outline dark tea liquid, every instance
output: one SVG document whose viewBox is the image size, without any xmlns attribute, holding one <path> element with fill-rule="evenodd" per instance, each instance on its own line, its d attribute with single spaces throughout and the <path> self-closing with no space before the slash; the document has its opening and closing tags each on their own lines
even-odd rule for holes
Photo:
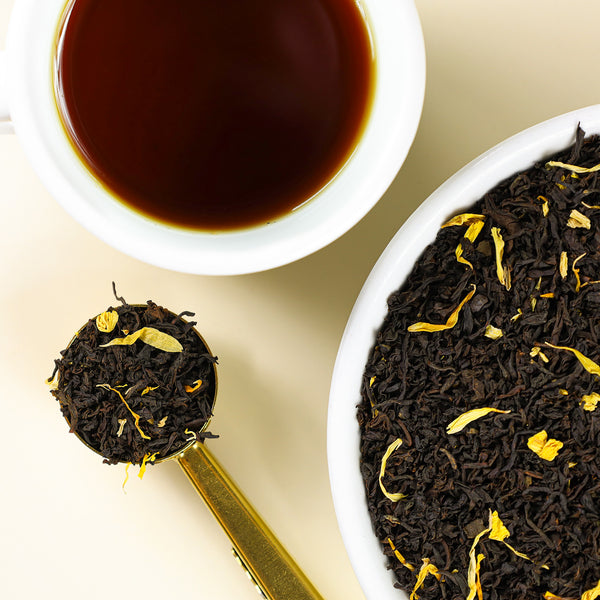
<svg viewBox="0 0 600 600">
<path fill-rule="evenodd" d="M 68 5 L 58 39 L 56 57 L 56 98 L 65 128 L 89 168 L 108 189 L 131 207 L 161 221 L 191 229 L 224 230 L 255 226 L 287 213 L 311 197 L 331 179 L 352 153 L 368 113 L 374 78 L 374 59 L 367 27 L 354 0 L 74 0 Z"/>
</svg>

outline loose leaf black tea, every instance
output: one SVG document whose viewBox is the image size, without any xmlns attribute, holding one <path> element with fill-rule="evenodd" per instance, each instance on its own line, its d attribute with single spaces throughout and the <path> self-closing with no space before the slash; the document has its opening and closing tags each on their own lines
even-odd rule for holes
<svg viewBox="0 0 600 600">
<path fill-rule="evenodd" d="M 129 305 L 121 298 L 122 304 L 115 308 L 111 307 L 90 321 L 79 331 L 55 365 L 52 393 L 60 403 L 60 408 L 70 427 L 86 444 L 102 455 L 107 464 L 123 462 L 143 465 L 172 456 L 194 440 L 202 441 L 208 435 L 204 430 L 211 416 L 216 389 L 215 357 L 211 355 L 202 339 L 193 328 L 196 323 L 182 318 L 194 314 L 187 312 L 176 315 L 150 301 L 145 306 Z"/>
<path fill-rule="evenodd" d="M 388 300 L 388 313 L 376 337 L 364 372 L 358 417 L 361 434 L 361 467 L 372 522 L 398 586 L 412 599 L 493 600 L 592 600 L 600 597 L 600 415 L 600 320 L 600 137 L 586 137 L 579 127 L 574 146 L 498 184 L 465 213 L 448 221 L 420 257 L 406 281 Z"/>
</svg>

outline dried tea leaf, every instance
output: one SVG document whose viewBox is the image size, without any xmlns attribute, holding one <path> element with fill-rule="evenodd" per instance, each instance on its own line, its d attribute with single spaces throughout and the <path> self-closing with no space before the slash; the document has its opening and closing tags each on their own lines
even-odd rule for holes
<svg viewBox="0 0 600 600">
<path fill-rule="evenodd" d="M 584 410 L 591 412 L 596 411 L 597 405 L 600 400 L 600 394 L 593 392 L 593 393 L 585 395 L 582 398 L 581 404 L 582 404 Z"/>
<path fill-rule="evenodd" d="M 149 435 L 148 437 L 139 426 L 140 416 L 133 411 L 119 390 L 116 389 L 107 384 L 99 384 L 95 387 L 103 388 L 112 391 L 118 395 L 129 411 L 134 418 L 135 422 L 135 426 L 143 439 L 151 439 Z"/>
<path fill-rule="evenodd" d="M 491 325 L 487 325 L 485 331 L 484 336 L 494 340 L 500 339 L 503 335 L 503 331 L 502 330 Z"/>
<path fill-rule="evenodd" d="M 573 353 L 585 369 L 591 374 L 598 376 L 600 376 L 600 366 L 577 350 L 576 349 L 564 346 L 556 346 L 547 342 L 545 342 L 546 345 L 552 348 L 561 350 L 565 350 Z"/>
<path fill-rule="evenodd" d="M 510 270 L 502 265 L 505 244 L 499 228 L 495 227 L 491 227 L 491 232 L 495 247 L 496 263 L 497 276 L 501 284 L 504 285 L 507 290 L 510 290 L 511 286 L 510 277 Z"/>
<path fill-rule="evenodd" d="M 555 439 L 549 438 L 546 431 L 542 430 L 528 439 L 527 444 L 530 450 L 531 450 L 541 458 L 548 461 L 553 461 L 556 457 L 559 451 L 563 446 L 563 442 Z"/>
<path fill-rule="evenodd" d="M 189 393 L 192 393 L 198 390 L 201 386 L 203 382 L 201 379 L 200 379 L 193 382 L 193 385 L 186 385 L 185 387 L 185 391 Z"/>
<path fill-rule="evenodd" d="M 591 222 L 589 218 L 578 211 L 574 209 L 571 212 L 568 219 L 567 226 L 571 228 L 580 228 L 591 229 Z"/>
<path fill-rule="evenodd" d="M 111 310 L 103 312 L 96 317 L 96 325 L 98 330 L 104 333 L 109 333 L 113 331 L 117 323 L 119 318 L 118 314 L 116 310 Z"/>
<path fill-rule="evenodd" d="M 410 596 L 409 600 L 418 600 L 419 596 L 416 594 L 417 590 L 421 587 L 425 579 L 429 575 L 434 575 L 439 582 L 441 577 L 436 566 L 431 563 L 427 558 L 423 558 L 423 564 L 418 574 L 416 583 Z"/>
<path fill-rule="evenodd" d="M 152 327 L 144 327 L 123 338 L 116 338 L 107 343 L 99 347 L 105 347 L 117 345 L 133 345 L 138 339 L 147 344 L 160 350 L 167 352 L 182 352 L 184 347 L 173 337 Z"/>
<path fill-rule="evenodd" d="M 503 410 L 487 407 L 482 408 L 473 409 L 464 413 L 454 420 L 448 425 L 446 430 L 447 434 L 455 434 L 463 430 L 468 424 L 493 412 L 506 414 L 512 412 L 509 410 Z"/>
<path fill-rule="evenodd" d="M 560 256 L 559 265 L 559 272 L 563 280 L 567 278 L 568 272 L 568 256 L 566 251 L 562 251 Z"/>
<path fill-rule="evenodd" d="M 443 228 L 453 226 L 472 225 L 473 223 L 480 222 L 485 222 L 485 215 L 480 214 L 464 213 L 455 216 L 440 227 Z"/>
<path fill-rule="evenodd" d="M 387 461 L 391 455 L 396 449 L 402 445 L 402 440 L 398 438 L 389 445 L 382 459 L 379 477 L 379 485 L 383 493 L 387 498 L 393 502 L 396 502 L 406 497 L 403 493 L 390 493 L 386 490 L 382 480 L 384 476 L 387 463 Z"/>
<path fill-rule="evenodd" d="M 469 292 L 452 313 L 447 320 L 445 324 L 432 324 L 424 322 L 419 322 L 409 326 L 408 329 L 409 332 L 434 332 L 449 329 L 454 327 L 458 321 L 459 314 L 463 307 L 473 296 L 476 290 L 476 286 L 472 284 L 473 289 Z"/>
<path fill-rule="evenodd" d="M 592 173 L 600 170 L 600 164 L 596 165 L 593 167 L 588 168 L 570 164 L 557 161 L 549 161 L 546 163 L 546 167 L 554 167 L 563 168 L 578 174 L 587 173 Z"/>
<path fill-rule="evenodd" d="M 600 580 L 599 580 L 595 587 L 591 589 L 584 592 L 581 597 L 581 600 L 596 600 L 596 598 L 600 597 Z"/>
<path fill-rule="evenodd" d="M 404 557 L 396 548 L 391 539 L 388 536 L 387 541 L 391 548 L 394 554 L 401 564 L 411 571 L 415 571 L 415 567 L 407 561 Z"/>
</svg>

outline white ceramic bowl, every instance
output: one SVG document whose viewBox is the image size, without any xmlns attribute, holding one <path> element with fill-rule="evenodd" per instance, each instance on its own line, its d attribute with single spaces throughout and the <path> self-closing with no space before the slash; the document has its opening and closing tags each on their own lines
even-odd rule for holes
<svg viewBox="0 0 600 600">
<path fill-rule="evenodd" d="M 265 270 L 297 260 L 329 244 L 357 223 L 379 200 L 393 180 L 405 159 L 416 133 L 423 103 L 425 80 L 424 44 L 419 19 L 413 0 L 361 0 L 372 34 L 376 65 L 376 86 L 369 120 L 357 148 L 337 176 L 308 202 L 290 214 L 266 225 L 233 232 L 219 233 L 194 232 L 157 223 L 130 209 L 114 198 L 94 180 L 78 159 L 62 130 L 54 100 L 51 63 L 59 18 L 67 0 L 15 0 L 4 56 L 0 56 L 0 124 L 9 117 L 29 159 L 47 189 L 77 221 L 101 239 L 125 253 L 155 265 L 178 271 L 209 275 L 231 275 Z"/>
<path fill-rule="evenodd" d="M 359 430 L 356 418 L 356 407 L 360 401 L 360 383 L 369 352 L 375 341 L 375 336 L 387 312 L 387 300 L 390 294 L 399 288 L 426 246 L 433 242 L 440 227 L 448 218 L 465 210 L 499 182 L 573 143 L 577 124 L 580 123 L 586 134 L 600 133 L 600 104 L 559 116 L 530 128 L 506 140 L 474 160 L 444 183 L 417 209 L 396 234 L 380 257 L 362 288 L 348 321 L 337 356 L 331 384 L 328 418 L 328 462 L 334 504 L 342 536 L 350 559 L 361 586 L 368 600 L 401 600 L 408 597 L 393 586 L 393 575 L 386 567 L 386 560 L 371 525 L 362 478 L 359 469 Z"/>
</svg>

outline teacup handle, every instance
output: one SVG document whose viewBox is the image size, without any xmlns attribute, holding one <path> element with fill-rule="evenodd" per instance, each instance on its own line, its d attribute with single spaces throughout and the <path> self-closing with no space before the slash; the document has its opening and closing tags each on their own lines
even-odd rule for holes
<svg viewBox="0 0 600 600">
<path fill-rule="evenodd" d="M 5 134 L 14 133 L 14 129 L 9 112 L 8 101 L 8 87 L 7 76 L 6 53 L 5 51 L 0 51 L 0 134 Z"/>
<path fill-rule="evenodd" d="M 182 453 L 178 459 L 181 466 L 232 542 L 234 554 L 239 560 L 264 598 L 268 600 L 324 600 L 245 497 L 231 478 L 203 444 L 197 443 Z"/>
</svg>

